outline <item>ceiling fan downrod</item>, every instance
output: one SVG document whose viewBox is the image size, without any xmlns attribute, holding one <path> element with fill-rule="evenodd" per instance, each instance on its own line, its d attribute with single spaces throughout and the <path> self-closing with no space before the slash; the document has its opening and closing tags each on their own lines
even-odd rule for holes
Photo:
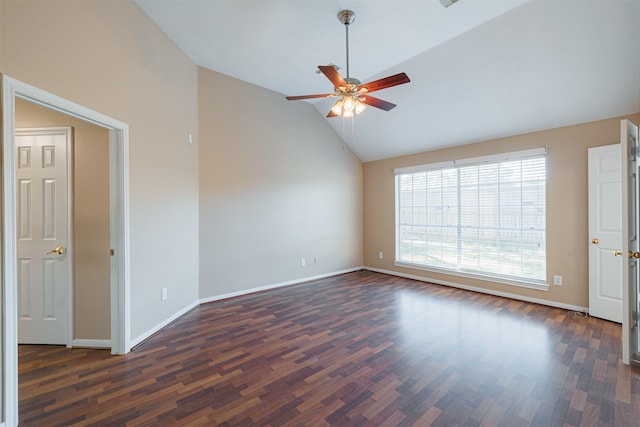
<svg viewBox="0 0 640 427">
<path fill-rule="evenodd" d="M 339 21 L 345 25 L 346 39 L 346 74 L 347 74 L 346 78 L 348 79 L 350 78 L 349 57 L 349 25 L 354 22 L 355 18 L 355 13 L 350 10 L 343 10 L 337 14 Z"/>
</svg>

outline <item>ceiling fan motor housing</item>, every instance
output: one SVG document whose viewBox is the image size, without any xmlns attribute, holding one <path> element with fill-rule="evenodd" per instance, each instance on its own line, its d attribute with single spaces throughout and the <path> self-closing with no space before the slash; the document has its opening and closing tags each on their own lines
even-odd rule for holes
<svg viewBox="0 0 640 427">
<path fill-rule="evenodd" d="M 344 78 L 344 80 L 347 84 L 355 86 L 357 86 L 361 85 L 361 81 L 355 78 Z"/>
</svg>

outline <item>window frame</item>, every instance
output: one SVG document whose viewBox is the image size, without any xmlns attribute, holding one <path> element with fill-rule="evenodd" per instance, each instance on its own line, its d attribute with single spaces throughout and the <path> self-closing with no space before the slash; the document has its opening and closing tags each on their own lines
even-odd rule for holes
<svg viewBox="0 0 640 427">
<path fill-rule="evenodd" d="M 546 159 L 547 147 L 541 147 L 532 149 L 492 155 L 477 157 L 399 168 L 394 169 L 395 217 L 395 247 L 394 266 L 415 269 L 431 272 L 486 281 L 545 291 L 549 289 L 548 276 L 548 264 L 546 246 L 547 223 L 546 216 L 547 193 L 546 188 L 547 181 L 545 177 L 545 225 L 544 229 L 545 235 L 545 279 L 537 279 L 497 274 L 493 274 L 489 272 L 477 272 L 465 270 L 461 270 L 459 266 L 454 269 L 399 260 L 400 256 L 400 201 L 399 176 L 416 173 L 447 169 L 460 169 L 467 166 L 474 166 L 512 161 L 519 161 L 534 158 L 545 157 L 545 174 L 547 169 Z M 458 178 L 457 188 L 460 192 L 460 182 Z M 460 219 L 458 216 L 458 224 Z"/>
</svg>

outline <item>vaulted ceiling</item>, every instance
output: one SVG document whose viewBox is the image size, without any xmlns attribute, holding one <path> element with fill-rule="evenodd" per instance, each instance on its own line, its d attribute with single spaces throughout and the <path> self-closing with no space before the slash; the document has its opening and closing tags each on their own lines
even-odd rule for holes
<svg viewBox="0 0 640 427">
<path fill-rule="evenodd" d="M 377 92 L 376 96 L 399 105 L 388 113 L 371 107 L 353 120 L 354 139 L 350 119 L 335 118 L 326 119 L 363 162 L 640 112 L 640 0 L 460 0 L 446 9 L 439 0 L 377 0 L 373 1 L 291 0 L 136 0 L 140 6 L 197 64 L 289 96 L 332 92 L 332 84 L 316 71 L 318 65 L 337 64 L 345 76 L 345 30 L 337 18 L 338 11 L 351 8 L 357 16 L 350 28 L 350 75 L 364 82 L 400 72 L 407 72 L 412 82 Z M 313 103 L 323 119 L 335 100 L 290 101 Z"/>
</svg>

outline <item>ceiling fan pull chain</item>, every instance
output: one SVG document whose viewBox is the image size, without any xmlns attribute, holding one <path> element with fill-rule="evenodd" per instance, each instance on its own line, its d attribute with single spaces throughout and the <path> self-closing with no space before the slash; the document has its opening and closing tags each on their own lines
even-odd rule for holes
<svg viewBox="0 0 640 427">
<path fill-rule="evenodd" d="M 342 133 L 344 139 L 346 136 L 346 118 L 343 114 L 342 118 L 343 116 L 343 131 Z"/>
<path fill-rule="evenodd" d="M 354 116 L 351 116 L 351 124 L 352 130 L 351 134 L 352 132 L 351 139 L 354 140 L 355 140 L 354 123 Z"/>
</svg>

